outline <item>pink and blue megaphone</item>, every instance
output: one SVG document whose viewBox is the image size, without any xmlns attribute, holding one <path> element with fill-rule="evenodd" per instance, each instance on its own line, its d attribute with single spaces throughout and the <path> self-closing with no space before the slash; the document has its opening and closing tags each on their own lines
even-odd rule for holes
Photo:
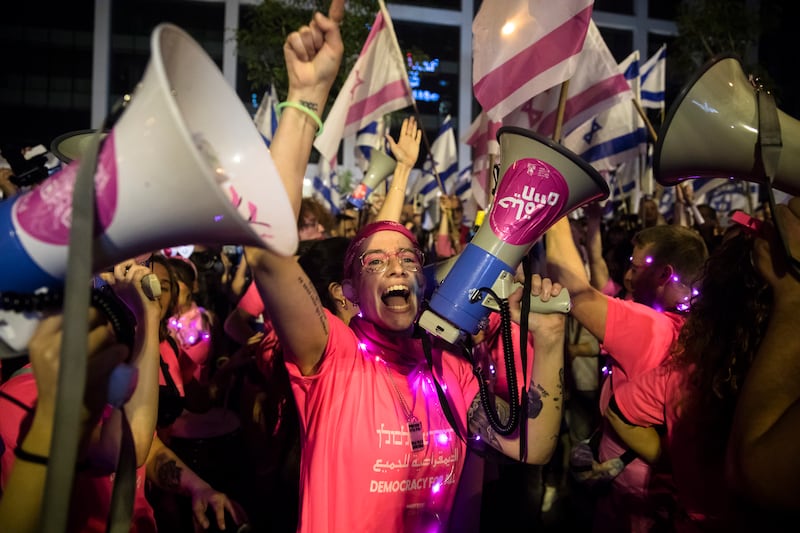
<svg viewBox="0 0 800 533">
<path fill-rule="evenodd" d="M 266 247 L 286 256 L 294 254 L 297 244 L 296 225 L 288 197 L 273 162 L 247 110 L 208 54 L 183 29 L 164 23 L 156 28 L 151 37 L 152 56 L 144 75 L 114 128 L 106 135 L 98 157 L 95 177 L 96 217 L 92 265 L 95 272 L 131 257 L 167 247 L 194 243 L 223 244 L 232 243 Z M 80 162 L 76 160 L 32 190 L 0 203 L 0 291 L 32 292 L 42 287 L 59 287 L 65 282 L 74 181 Z"/>
<path fill-rule="evenodd" d="M 419 324 L 423 329 L 454 344 L 468 334 L 476 334 L 491 310 L 485 301 L 491 297 L 487 290 L 504 280 L 513 279 L 517 267 L 539 238 L 559 219 L 571 211 L 592 201 L 608 197 L 609 191 L 607 183 L 595 169 L 568 149 L 528 130 L 512 127 L 502 127 L 497 133 L 500 149 L 500 180 L 487 218 L 453 264 L 430 298 L 429 307 L 420 317 Z"/>
</svg>

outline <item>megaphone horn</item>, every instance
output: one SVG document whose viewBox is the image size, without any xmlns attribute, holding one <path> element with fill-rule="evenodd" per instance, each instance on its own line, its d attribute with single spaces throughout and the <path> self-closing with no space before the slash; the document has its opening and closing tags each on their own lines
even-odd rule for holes
<svg viewBox="0 0 800 533">
<path fill-rule="evenodd" d="M 94 176 L 97 223 L 95 229 L 92 264 L 94 273 L 130 257 L 168 247 L 192 243 L 237 244 L 265 247 L 287 257 L 297 248 L 296 222 L 286 192 L 269 153 L 250 115 L 209 56 L 187 33 L 172 24 L 160 24 L 151 35 L 151 60 L 127 107 L 105 137 L 97 161 L 97 170 Z M 32 292 L 42 287 L 60 287 L 66 275 L 72 192 L 79 163 L 78 159 L 34 189 L 0 204 L 0 291 Z M 80 148 L 69 153 L 78 156 Z"/>
<path fill-rule="evenodd" d="M 396 161 L 391 157 L 378 149 L 373 149 L 371 152 L 369 165 L 363 179 L 355 188 L 348 198 L 348 202 L 358 209 L 362 208 L 367 198 L 377 186 L 391 174 L 392 174 L 396 166 Z"/>
<path fill-rule="evenodd" d="M 667 114 L 654 150 L 654 176 L 661 185 L 670 186 L 686 179 L 701 177 L 728 177 L 753 182 L 767 183 L 776 188 L 792 195 L 800 194 L 800 122 L 774 107 L 772 96 L 754 84 L 744 73 L 740 60 L 732 55 L 722 55 L 712 59 L 703 66 L 683 88 Z M 772 173 L 765 167 L 763 149 L 767 141 L 775 147 L 776 133 L 779 158 Z M 777 120 L 771 120 L 770 115 L 776 116 Z"/>
<path fill-rule="evenodd" d="M 566 148 L 529 130 L 511 127 L 501 127 L 497 134 L 500 147 L 500 179 L 492 206 L 487 217 L 431 297 L 430 308 L 421 315 L 419 325 L 428 331 L 452 343 L 458 341 L 465 333 L 476 334 L 489 312 L 480 293 L 508 275 L 513 276 L 518 265 L 539 238 L 559 219 L 573 210 L 594 200 L 607 197 L 609 193 L 608 185 L 601 175 L 590 165 Z"/>
</svg>

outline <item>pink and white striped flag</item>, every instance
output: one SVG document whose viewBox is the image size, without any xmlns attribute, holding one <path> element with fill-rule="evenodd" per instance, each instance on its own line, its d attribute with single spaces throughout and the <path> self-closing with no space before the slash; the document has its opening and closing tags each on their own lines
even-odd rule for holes
<svg viewBox="0 0 800 533">
<path fill-rule="evenodd" d="M 473 161 L 472 174 L 472 193 L 478 205 L 482 208 L 486 208 L 491 185 L 490 156 L 499 156 L 499 144 L 497 140 L 497 132 L 502 124 L 498 121 L 490 121 L 485 112 L 481 112 L 479 116 L 475 119 L 467 132 L 463 142 L 472 147 L 472 157 Z"/>
<path fill-rule="evenodd" d="M 484 1 L 473 21 L 473 89 L 475 97 L 492 120 L 500 120 L 532 97 L 572 77 L 576 69 L 578 55 L 581 51 L 591 18 L 594 0 L 508 0 L 504 1 Z"/>
<path fill-rule="evenodd" d="M 576 127 L 614 105 L 634 98 L 633 92 L 593 21 L 591 21 L 582 50 L 578 57 L 578 68 L 569 82 L 561 132 L 567 135 Z M 503 119 L 503 125 L 520 127 L 533 130 L 541 135 L 551 137 L 555 130 L 561 86 L 551 88 L 527 101 Z"/>
<path fill-rule="evenodd" d="M 380 8 L 360 55 L 342 87 L 324 123 L 323 132 L 314 142 L 315 148 L 328 160 L 335 159 L 341 139 L 354 135 L 369 123 L 380 118 L 385 114 L 413 105 L 413 98 L 403 57 L 396 38 L 391 20 L 382 0 L 379 0 Z"/>
</svg>

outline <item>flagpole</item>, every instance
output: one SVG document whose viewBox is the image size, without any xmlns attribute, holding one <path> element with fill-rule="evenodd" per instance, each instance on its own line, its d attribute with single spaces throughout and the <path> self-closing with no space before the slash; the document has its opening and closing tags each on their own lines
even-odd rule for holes
<svg viewBox="0 0 800 533">
<path fill-rule="evenodd" d="M 553 140 L 561 145 L 561 133 L 567 98 L 569 85 L 569 78 L 562 83 L 558 106 L 556 121 L 553 134 Z"/>
<path fill-rule="evenodd" d="M 649 134 L 654 143 L 658 142 L 657 141 L 657 134 L 652 124 L 648 118 L 643 108 L 637 98 L 633 98 L 632 101 L 635 108 L 644 122 L 647 128 Z"/>
</svg>

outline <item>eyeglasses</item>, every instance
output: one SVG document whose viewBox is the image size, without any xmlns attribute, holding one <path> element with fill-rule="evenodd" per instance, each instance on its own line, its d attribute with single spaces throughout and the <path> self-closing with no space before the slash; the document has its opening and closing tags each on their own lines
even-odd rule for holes
<svg viewBox="0 0 800 533">
<path fill-rule="evenodd" d="M 417 272 L 421 270 L 424 259 L 424 255 L 421 251 L 414 249 L 402 248 L 394 252 L 389 252 L 382 250 L 369 250 L 365 252 L 360 256 L 360 260 L 363 270 L 372 273 L 381 273 L 386 271 L 391 257 L 396 257 L 398 261 L 404 270 L 410 272 Z"/>
</svg>

